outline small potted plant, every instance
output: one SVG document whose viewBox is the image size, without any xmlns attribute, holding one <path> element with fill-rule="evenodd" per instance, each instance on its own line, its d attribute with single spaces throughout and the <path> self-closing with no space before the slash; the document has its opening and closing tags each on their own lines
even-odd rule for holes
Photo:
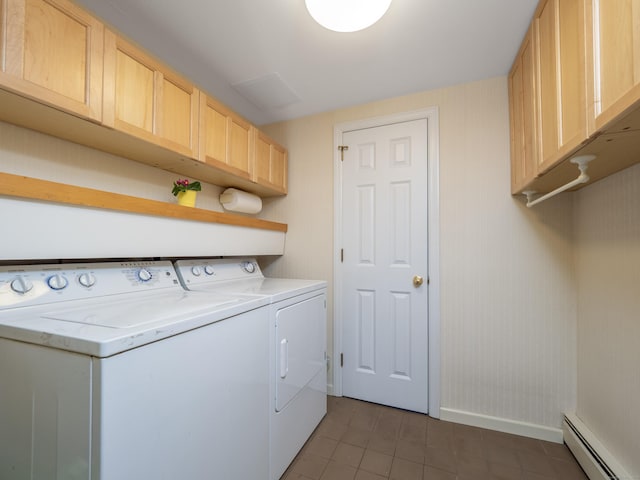
<svg viewBox="0 0 640 480">
<path fill-rule="evenodd" d="M 196 192 L 201 191 L 201 185 L 199 181 L 191 182 L 187 179 L 179 179 L 174 182 L 172 191 L 173 195 L 177 197 L 178 204 L 184 206 L 194 207 L 196 200 Z"/>
</svg>

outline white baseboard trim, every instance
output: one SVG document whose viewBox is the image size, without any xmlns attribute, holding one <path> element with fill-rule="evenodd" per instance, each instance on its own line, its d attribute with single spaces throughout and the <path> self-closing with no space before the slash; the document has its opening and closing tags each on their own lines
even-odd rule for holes
<svg viewBox="0 0 640 480">
<path fill-rule="evenodd" d="M 563 431 L 559 428 L 555 428 L 513 420 L 498 417 L 494 417 L 480 414 L 440 407 L 440 419 L 443 420 L 466 425 L 538 439 L 558 443 L 563 443 Z"/>
<path fill-rule="evenodd" d="M 336 396 L 334 391 L 333 384 L 334 383 L 328 383 L 327 386 L 327 395 L 334 396 Z"/>
<path fill-rule="evenodd" d="M 579 419 L 575 413 L 566 413 L 563 425 L 563 429 L 565 437 L 565 442 L 589 478 L 593 480 L 600 479 L 618 479 L 622 480 L 626 479 L 639 478 L 637 477 L 631 477 L 608 449 L 603 445 L 592 431 Z"/>
</svg>

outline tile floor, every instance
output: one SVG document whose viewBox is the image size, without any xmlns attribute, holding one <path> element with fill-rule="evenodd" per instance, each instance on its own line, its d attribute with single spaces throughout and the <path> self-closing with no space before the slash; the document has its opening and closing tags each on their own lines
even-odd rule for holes
<svg viewBox="0 0 640 480">
<path fill-rule="evenodd" d="M 565 445 L 531 439 L 433 419 L 428 416 L 342 397 L 328 397 L 328 413 L 280 480 L 531 480 L 588 480 Z"/>
</svg>

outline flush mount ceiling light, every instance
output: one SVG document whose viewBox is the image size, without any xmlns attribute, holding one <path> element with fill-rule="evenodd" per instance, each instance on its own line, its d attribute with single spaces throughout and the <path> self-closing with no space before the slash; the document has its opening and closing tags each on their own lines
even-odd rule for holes
<svg viewBox="0 0 640 480">
<path fill-rule="evenodd" d="M 306 7 L 314 20 L 324 27 L 337 32 L 355 32 L 366 28 L 374 24 L 385 14 L 389 7 L 392 0 L 305 0 Z"/>
</svg>

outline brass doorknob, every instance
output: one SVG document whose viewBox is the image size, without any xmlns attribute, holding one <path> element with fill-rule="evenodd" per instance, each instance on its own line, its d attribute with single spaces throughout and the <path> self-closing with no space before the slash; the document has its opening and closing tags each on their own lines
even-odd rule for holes
<svg viewBox="0 0 640 480">
<path fill-rule="evenodd" d="M 419 276 L 420 275 L 415 275 L 413 278 L 413 284 L 416 288 L 422 285 L 424 280 L 423 277 Z"/>
</svg>

